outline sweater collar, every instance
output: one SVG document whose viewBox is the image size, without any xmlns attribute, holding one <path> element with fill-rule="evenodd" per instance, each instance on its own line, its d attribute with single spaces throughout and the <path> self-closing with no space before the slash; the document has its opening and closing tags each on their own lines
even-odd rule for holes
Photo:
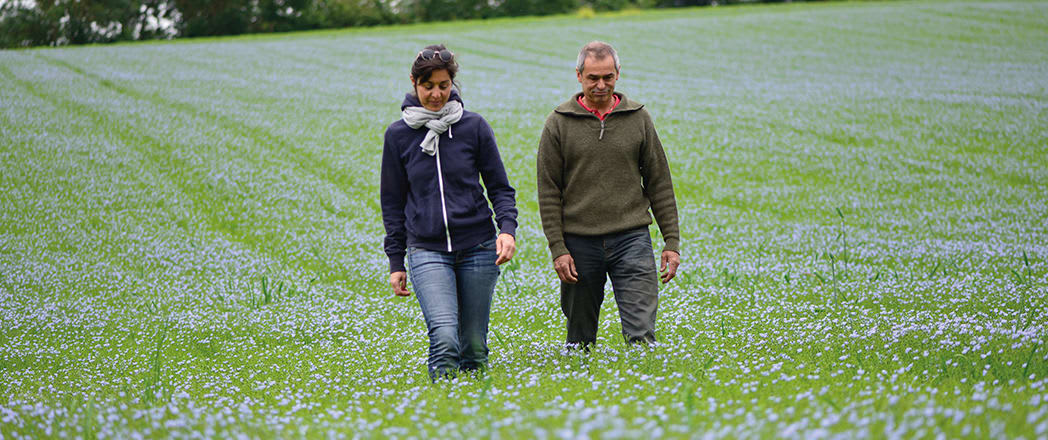
<svg viewBox="0 0 1048 440">
<path fill-rule="evenodd" d="M 557 107 L 554 111 L 561 114 L 586 117 L 593 117 L 593 114 L 587 110 L 578 103 L 578 98 L 583 95 L 579 91 L 568 100 Z M 620 102 L 609 114 L 635 111 L 643 108 L 643 105 L 635 101 L 628 99 L 625 94 L 617 91 L 613 93 L 620 98 Z"/>
</svg>

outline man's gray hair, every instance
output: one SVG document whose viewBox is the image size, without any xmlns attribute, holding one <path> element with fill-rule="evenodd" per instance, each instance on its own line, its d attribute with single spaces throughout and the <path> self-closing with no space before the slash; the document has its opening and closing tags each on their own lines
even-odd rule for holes
<svg viewBox="0 0 1048 440">
<path fill-rule="evenodd" d="M 586 59 L 591 57 L 597 60 L 603 59 L 610 55 L 613 59 L 617 73 L 620 68 L 620 62 L 619 57 L 616 51 L 610 44 L 599 41 L 592 41 L 582 47 L 578 56 L 577 65 L 577 72 L 582 73 Z"/>
</svg>

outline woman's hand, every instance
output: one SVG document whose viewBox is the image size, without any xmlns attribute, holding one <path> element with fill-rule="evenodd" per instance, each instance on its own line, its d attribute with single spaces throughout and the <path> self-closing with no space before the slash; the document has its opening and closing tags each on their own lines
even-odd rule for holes
<svg viewBox="0 0 1048 440">
<path fill-rule="evenodd" d="M 405 271 L 398 271 L 390 274 L 389 282 L 393 289 L 395 296 L 408 296 L 412 293 L 406 288 L 407 282 L 407 275 Z"/>
<path fill-rule="evenodd" d="M 496 261 L 496 265 L 501 265 L 511 260 L 514 255 L 516 250 L 515 239 L 513 235 L 506 233 L 501 233 L 496 240 L 496 250 L 498 257 Z"/>
</svg>

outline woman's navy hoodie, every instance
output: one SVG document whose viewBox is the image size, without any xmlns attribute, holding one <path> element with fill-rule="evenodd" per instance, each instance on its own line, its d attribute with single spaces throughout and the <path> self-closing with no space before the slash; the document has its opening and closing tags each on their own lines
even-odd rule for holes
<svg viewBox="0 0 1048 440">
<path fill-rule="evenodd" d="M 510 184 L 498 151 L 493 131 L 481 115 L 464 110 L 460 120 L 440 136 L 437 152 L 433 157 L 424 153 L 420 146 L 428 130 L 425 126 L 414 130 L 401 119 L 391 124 L 385 132 L 381 174 L 381 204 L 386 235 L 384 247 L 389 259 L 391 272 L 405 271 L 404 260 L 407 246 L 449 252 L 473 247 L 495 236 L 489 198 L 500 233 L 515 234 L 517 211 L 515 205 L 515 190 Z M 408 93 L 400 107 L 421 106 L 419 99 Z M 443 187 L 443 207 L 437 165 L 438 159 Z M 449 100 L 462 101 L 456 92 L 452 91 Z M 447 225 L 443 218 L 446 207 Z"/>
</svg>

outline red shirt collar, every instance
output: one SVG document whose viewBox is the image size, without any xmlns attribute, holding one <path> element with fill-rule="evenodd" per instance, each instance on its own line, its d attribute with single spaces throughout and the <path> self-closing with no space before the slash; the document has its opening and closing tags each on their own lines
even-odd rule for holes
<svg viewBox="0 0 1048 440">
<path fill-rule="evenodd" d="M 603 120 L 617 107 L 621 100 L 618 95 L 613 95 L 614 99 L 614 103 L 612 107 L 605 114 L 600 114 L 598 110 L 587 107 L 584 103 L 582 94 L 577 99 L 578 103 L 586 110 L 595 115 L 598 119 Z"/>
</svg>

